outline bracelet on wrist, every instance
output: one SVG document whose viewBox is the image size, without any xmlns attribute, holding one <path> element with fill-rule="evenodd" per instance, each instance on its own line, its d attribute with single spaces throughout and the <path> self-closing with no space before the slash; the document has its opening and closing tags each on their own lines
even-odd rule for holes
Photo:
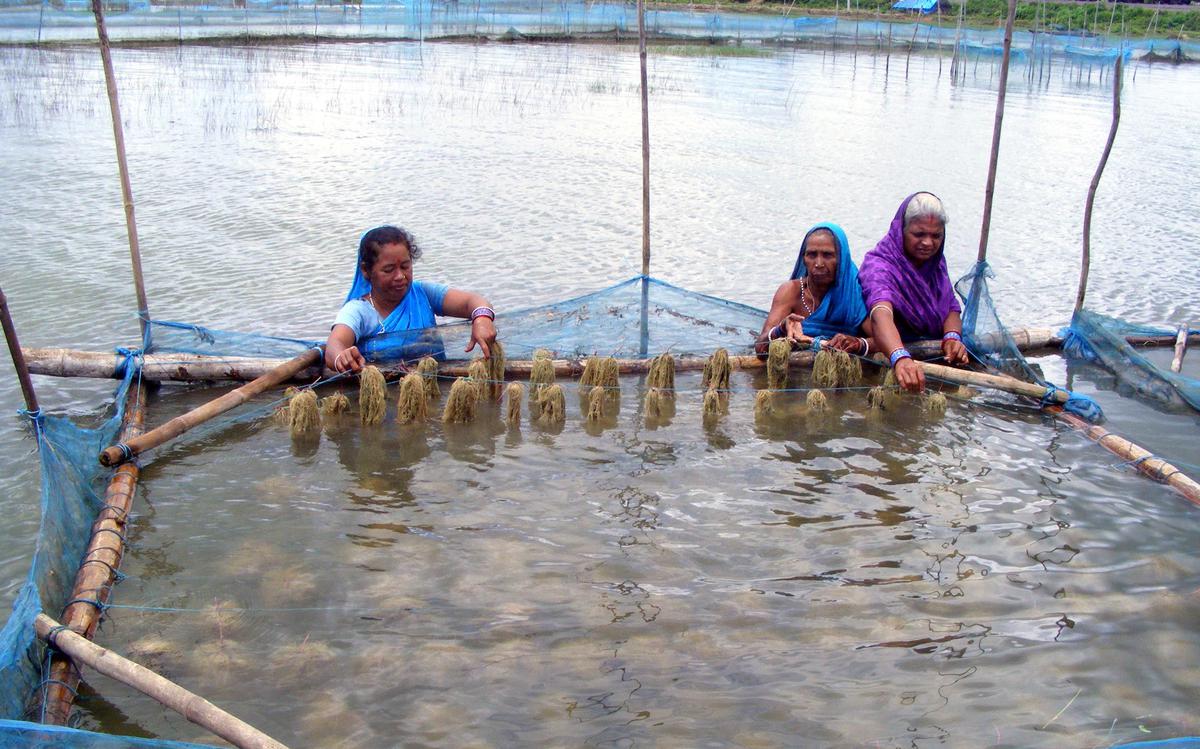
<svg viewBox="0 0 1200 749">
<path fill-rule="evenodd" d="M 485 306 L 479 306 L 472 310 L 470 317 L 471 322 L 473 322 L 480 317 L 486 317 L 494 321 L 495 317 L 495 312 L 491 307 Z"/>
<path fill-rule="evenodd" d="M 773 327 L 768 331 L 767 340 L 771 341 L 781 337 L 785 334 L 782 323 Z"/>
<path fill-rule="evenodd" d="M 952 331 L 945 332 L 943 336 L 943 341 L 948 340 L 954 340 L 960 342 L 964 342 L 960 331 Z"/>
<path fill-rule="evenodd" d="M 905 347 L 901 347 L 894 350 L 889 356 L 890 366 L 894 368 L 900 360 L 907 358 L 911 359 L 912 357 Z"/>
<path fill-rule="evenodd" d="M 811 345 L 811 349 L 815 352 L 820 352 L 824 343 L 828 340 L 822 336 L 817 336 L 812 339 Z"/>
<path fill-rule="evenodd" d="M 868 339 L 864 337 L 860 337 L 859 340 L 862 345 L 861 355 L 865 356 L 869 354 L 870 346 Z"/>
</svg>

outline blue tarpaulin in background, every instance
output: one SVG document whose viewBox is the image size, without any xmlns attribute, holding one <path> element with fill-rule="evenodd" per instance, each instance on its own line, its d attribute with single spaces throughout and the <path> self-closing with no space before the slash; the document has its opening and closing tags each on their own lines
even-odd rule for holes
<svg viewBox="0 0 1200 749">
<path fill-rule="evenodd" d="M 892 6 L 893 9 L 904 10 L 916 10 L 923 14 L 927 14 L 937 10 L 939 0 L 900 0 Z"/>
</svg>

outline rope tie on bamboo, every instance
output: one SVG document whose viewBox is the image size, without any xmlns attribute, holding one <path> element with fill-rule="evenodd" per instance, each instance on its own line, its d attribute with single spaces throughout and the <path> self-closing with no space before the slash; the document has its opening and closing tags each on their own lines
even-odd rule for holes
<svg viewBox="0 0 1200 749">
<path fill-rule="evenodd" d="M 90 605 L 97 609 L 102 615 L 108 607 L 97 599 L 92 599 L 80 597 L 69 599 L 63 606 L 64 611 L 72 605 L 78 603 Z"/>
<path fill-rule="evenodd" d="M 87 559 L 80 563 L 80 568 L 90 564 L 99 564 L 107 568 L 114 577 L 115 583 L 120 583 L 127 579 L 127 575 L 116 568 L 113 564 L 101 559 Z"/>
<path fill-rule="evenodd" d="M 76 689 L 72 687 L 64 681 L 56 679 L 45 679 L 35 686 L 32 691 L 43 690 L 52 685 L 57 685 L 65 689 L 71 693 L 75 699 L 79 699 L 79 695 Z M 56 636 L 58 630 L 66 629 L 65 625 L 61 625 L 50 631 L 48 637 L 48 641 Z M 51 643 L 56 651 L 58 646 Z"/>
<path fill-rule="evenodd" d="M 123 544 L 127 544 L 126 537 L 121 533 L 115 529 L 109 528 L 99 528 L 93 530 L 91 537 L 93 538 L 102 533 L 113 533 Z"/>
</svg>

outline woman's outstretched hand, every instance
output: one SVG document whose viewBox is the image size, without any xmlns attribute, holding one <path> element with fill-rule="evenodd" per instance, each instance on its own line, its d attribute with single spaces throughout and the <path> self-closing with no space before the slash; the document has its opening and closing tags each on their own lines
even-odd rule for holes
<svg viewBox="0 0 1200 749">
<path fill-rule="evenodd" d="M 468 352 L 472 351 L 476 345 L 479 345 L 482 354 L 485 359 L 490 358 L 492 345 L 495 341 L 497 334 L 493 320 L 486 316 L 480 315 L 473 320 L 471 326 L 471 337 L 467 346 L 464 350 Z"/>
</svg>

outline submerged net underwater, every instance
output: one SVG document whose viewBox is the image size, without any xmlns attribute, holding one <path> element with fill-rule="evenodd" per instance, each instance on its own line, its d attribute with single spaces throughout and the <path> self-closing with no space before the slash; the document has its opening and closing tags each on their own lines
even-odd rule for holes
<svg viewBox="0 0 1200 749">
<path fill-rule="evenodd" d="M 260 679 L 298 680 L 309 687 L 293 687 L 296 697 L 314 700 L 311 715 L 271 701 L 259 708 L 293 717 L 305 731 L 303 742 L 312 745 L 361 745 L 384 740 L 393 744 L 410 730 L 421 731 L 415 741 L 510 745 L 522 736 L 537 743 L 578 742 L 580 734 L 524 730 L 493 719 L 491 706 L 475 704 L 470 708 L 433 696 L 451 687 L 441 681 L 443 662 L 463 671 L 499 704 L 534 700 L 543 692 L 565 691 L 562 665 L 595 692 L 586 699 L 560 707 L 583 724 L 594 723 L 597 731 L 585 743 L 654 738 L 651 726 L 639 726 L 638 700 L 682 689 L 681 700 L 694 688 L 696 699 L 710 685 L 731 678 L 743 688 L 761 685 L 805 704 L 811 697 L 813 720 L 801 724 L 808 738 L 821 744 L 854 738 L 835 716 L 839 689 L 860 689 L 859 678 L 870 679 L 850 653 L 938 654 L 947 658 L 986 653 L 983 643 L 993 628 L 1012 628 L 1012 620 L 1003 625 L 928 623 L 912 641 L 879 636 L 879 624 L 846 625 L 851 648 L 834 636 L 831 645 L 805 639 L 819 634 L 809 630 L 789 631 L 763 617 L 768 596 L 777 601 L 803 600 L 810 606 L 833 605 L 860 619 L 862 600 L 853 592 L 900 585 L 916 611 L 928 610 L 938 598 L 947 606 L 964 599 L 962 587 L 982 583 L 989 569 L 980 559 L 954 548 L 961 536 L 976 529 L 951 525 L 940 532 L 920 521 L 962 492 L 971 493 L 953 467 L 963 461 L 964 479 L 977 461 L 996 462 L 975 447 L 969 420 L 956 421 L 947 455 L 960 454 L 938 469 L 938 455 L 913 456 L 896 462 L 872 444 L 876 429 L 927 432 L 934 427 L 919 407 L 896 406 L 886 417 L 854 415 L 866 387 L 830 391 L 831 411 L 816 414 L 804 396 L 816 389 L 794 377 L 781 394 L 774 417 L 756 414 L 754 430 L 769 442 L 795 436 L 799 422 L 808 439 L 821 442 L 817 453 L 804 457 L 806 484 L 781 491 L 801 501 L 791 511 L 776 507 L 765 514 L 772 520 L 739 519 L 729 528 L 720 519 L 732 509 L 724 503 L 744 501 L 727 495 L 715 475 L 734 470 L 753 496 L 773 486 L 788 486 L 788 471 L 749 465 L 731 449 L 733 430 L 747 422 L 729 413 L 748 413 L 750 392 L 737 379 L 718 405 L 718 417 L 737 422 L 726 427 L 704 415 L 703 440 L 680 441 L 680 427 L 671 421 L 699 420 L 699 394 L 703 389 L 698 376 L 680 373 L 671 412 L 647 419 L 647 432 L 639 441 L 626 434 L 613 413 L 584 427 L 593 437 L 607 432 L 616 448 L 555 446 L 556 430 L 531 427 L 529 436 L 501 424 L 497 407 L 485 403 L 475 431 L 456 432 L 448 426 L 439 443 L 459 462 L 428 477 L 417 471 L 422 459 L 439 445 L 438 436 L 421 431 L 421 426 L 390 428 L 372 437 L 352 416 L 326 424 L 325 439 L 335 443 L 337 462 L 357 480 L 347 499 L 352 507 L 380 521 L 359 523 L 348 528 L 349 556 L 329 571 L 288 571 L 285 549 L 298 543 L 311 511 L 337 500 L 326 495 L 327 470 L 314 444 L 292 443 L 295 476 L 269 475 L 254 484 L 265 496 L 264 513 L 275 520 L 260 526 L 251 524 L 230 535 L 226 564 L 239 587 L 191 592 L 157 588 L 150 571 L 141 568 L 142 580 L 125 585 L 161 603 L 147 607 L 114 605 L 105 613 L 118 624 L 114 631 L 101 630 L 100 642 L 113 637 L 142 659 L 201 683 L 198 691 L 235 689 L 238 681 L 253 681 L 249 664 L 257 659 L 254 652 L 236 648 L 230 637 L 261 619 L 311 610 L 305 607 L 329 603 L 329 613 L 317 612 L 311 627 L 316 636 L 269 651 L 270 638 L 262 632 L 251 635 L 253 647 L 266 661 L 265 671 L 254 671 Z M 39 717 L 31 709 L 44 679 L 41 668 L 47 652 L 32 635 L 31 621 L 38 611 L 58 612 L 64 600 L 95 514 L 102 504 L 104 474 L 95 463 L 98 450 L 114 441 L 121 416 L 120 409 L 97 427 L 78 427 L 62 416 L 40 415 L 35 420 L 43 478 L 41 535 L 34 565 L 4 631 L 0 684 L 6 721 L 0 722 L 0 746 L 157 747 L 192 746 L 181 742 L 99 734 L 26 723 Z M 584 297 L 499 316 L 498 325 L 509 359 L 532 359 L 537 349 L 548 349 L 558 358 L 574 359 L 594 354 L 626 358 L 647 358 L 667 351 L 677 355 L 706 355 L 721 347 L 736 355 L 749 353 L 765 312 L 640 276 Z M 523 457 L 517 472 L 543 471 L 535 492 L 568 495 L 566 466 L 578 462 L 589 469 L 599 497 L 611 492 L 619 503 L 619 511 L 601 509 L 585 497 L 560 510 L 520 545 L 507 537 L 525 523 L 525 489 L 491 481 L 480 471 L 512 461 L 486 445 L 501 434 L 506 452 Z M 834 535 L 872 526 L 899 531 L 887 552 L 864 546 L 856 563 L 852 547 L 817 545 L 808 574 L 781 576 L 767 572 L 780 566 L 782 547 L 767 544 L 754 553 L 732 540 L 753 523 L 788 531 L 823 530 Z M 960 294 L 966 289 L 965 332 L 973 353 L 991 369 L 1044 381 L 1039 371 L 1024 360 L 993 309 L 987 290 L 988 269 L 981 265 L 959 283 Z M 224 332 L 179 323 L 155 323 L 148 353 L 196 353 L 214 356 L 292 356 L 314 345 L 313 341 Z M 221 430 L 236 430 L 235 445 L 217 449 L 213 459 L 219 462 L 240 451 L 239 443 L 270 438 L 271 430 L 259 435 L 265 416 L 279 401 L 252 405 L 250 416 L 230 416 L 193 433 L 180 447 L 158 453 L 166 465 L 150 460 L 144 480 L 178 482 L 180 454 L 184 455 L 182 472 L 200 458 L 196 446 Z M 589 577 L 564 587 L 561 557 L 533 558 L 524 569 L 534 580 L 513 579 L 508 559 L 566 543 L 552 534 L 579 534 L 571 530 L 599 511 L 615 521 L 614 552 L 596 550 L 584 556 L 593 560 L 571 574 Z M 1031 590 L 1050 585 L 1077 586 L 1066 573 L 1032 584 L 1037 566 L 1066 565 L 1079 550 L 1056 538 L 1071 523 L 1051 515 L 1022 530 L 998 534 L 997 539 L 1029 532 L 1029 550 L 1019 545 L 1012 550 L 1019 558 L 1031 553 L 1036 563 L 1031 569 L 1014 558 L 1007 567 L 1008 583 Z M 428 331 L 379 337 L 366 348 L 377 362 L 409 361 L 431 353 L 446 361 L 465 358 L 466 325 L 447 325 Z M 669 583 L 648 584 L 625 555 L 640 548 L 679 578 L 678 586 L 697 574 L 707 592 L 725 592 L 709 607 L 694 612 L 694 622 L 671 620 Z M 360 684 L 355 669 L 372 672 L 396 657 L 405 661 L 406 675 L 398 680 L 443 708 L 410 707 L 384 724 L 383 735 L 366 727 L 365 704 L 386 704 L 399 698 L 393 690 Z M 661 529 L 689 514 L 737 554 L 733 565 L 744 567 L 750 590 L 743 591 L 709 559 L 713 553 L 673 543 Z M 608 627 L 656 624 L 662 616 L 664 633 L 621 634 L 616 651 L 603 660 L 598 676 L 589 660 L 596 647 L 587 643 L 586 611 L 596 606 L 592 591 L 599 591 L 601 604 L 611 617 Z M 415 546 L 405 554 L 401 570 L 411 581 L 404 590 L 380 579 L 362 591 L 338 585 L 342 574 L 394 567 L 396 538 Z M 868 506 L 881 480 L 895 496 L 874 512 L 843 510 L 825 516 L 804 514 L 808 502 L 855 501 Z M 821 682 L 809 682 L 791 669 L 795 659 L 830 657 L 845 664 Z M 655 650 L 680 660 L 685 684 L 698 679 L 694 687 L 641 686 L 667 677 L 653 666 Z M 171 506 L 171 499 L 158 498 L 154 513 L 180 513 L 175 522 L 194 523 L 197 535 L 212 531 L 203 527 L 198 500 Z M 472 586 L 498 587 L 513 597 L 493 612 L 485 602 L 474 606 L 460 597 L 476 589 Z M 194 642 L 200 666 L 180 663 L 181 654 L 153 635 L 181 628 L 183 642 Z M 1027 625 L 1053 633 L 1053 642 L 1069 641 L 1076 622 L 1065 614 Z M 505 683 L 486 670 L 510 661 L 526 679 L 524 688 L 506 696 Z M 198 551 L 177 547 L 154 566 L 202 564 Z M 784 735 L 745 727 L 726 736 L 735 743 L 754 740 L 785 741 Z M 586 413 L 585 389 L 567 381 L 571 413 Z M 931 720 L 916 720 L 914 730 L 925 740 L 949 737 Z M 444 519 L 418 511 L 423 502 L 444 503 L 443 498 L 457 497 Z M 938 693 L 971 673 L 960 668 L 939 669 Z M 136 357 L 131 357 L 115 399 L 119 407 L 137 374 Z M 350 697 L 335 697 L 319 689 L 328 676 L 338 685 L 349 677 Z M 433 603 L 445 598 L 458 613 L 447 622 L 433 615 Z M 466 713 L 464 734 L 429 728 L 431 723 L 453 722 Z M 718 698 L 711 718 L 739 725 L 746 720 L 727 712 Z M 972 501 L 984 505 L 1005 500 L 984 487 Z M 943 550 L 931 557 L 914 542 L 914 532 Z M 684 566 L 677 570 L 673 558 L 695 555 L 701 573 Z M 739 654 L 764 662 L 758 672 L 737 666 Z M 1144 746 L 1196 747 L 1196 739 L 1176 739 Z M 909 700 L 925 711 L 936 712 L 936 701 L 927 703 L 917 690 Z M 248 608 L 242 593 L 233 593 L 246 585 L 261 586 Z M 338 623 L 348 613 L 357 635 L 349 640 Z M 922 604 L 921 584 L 933 582 L 939 593 Z M 749 626 L 751 644 L 737 644 L 732 632 Z M 1049 465 L 1042 480 L 1061 481 L 1061 466 Z M 703 740 L 704 725 L 685 730 L 684 740 Z M 1014 729 L 1028 731 L 1029 716 L 1014 712 Z M 198 628 L 173 622 L 190 616 L 208 623 Z M 1021 409 L 1011 398 L 994 401 L 1002 409 Z M 1080 410 L 1098 418 L 1094 405 L 1081 398 Z M 671 503 L 670 496 L 699 498 L 694 504 Z M 1177 734 L 1188 726 L 1177 720 L 1164 726 Z M 287 462 L 268 450 L 261 463 Z M 450 554 L 466 555 L 466 567 L 451 563 Z M 811 593 L 810 586 L 836 585 L 827 593 Z M 395 511 L 407 517 L 402 524 L 387 519 Z M 494 547 L 479 545 L 478 537 L 493 537 Z M 407 631 L 413 642 L 389 639 Z M 1004 608 L 1005 593 L 988 605 Z M 898 661 L 893 667 L 900 675 L 910 668 Z M 488 663 L 473 677 L 476 659 Z M 870 727 L 858 739 L 880 729 L 869 720 Z M 572 592 L 582 581 L 583 601 Z M 891 624 L 897 631 L 912 629 L 908 624 Z M 241 698 L 229 704 L 239 714 Z M 627 476 L 643 476 L 641 487 Z M 671 486 L 671 474 L 685 483 Z M 932 469 L 933 483 L 921 474 Z M 917 681 L 936 677 L 914 674 Z M 486 498 L 482 508 L 468 507 Z M 821 595 L 834 597 L 823 605 Z"/>
</svg>

